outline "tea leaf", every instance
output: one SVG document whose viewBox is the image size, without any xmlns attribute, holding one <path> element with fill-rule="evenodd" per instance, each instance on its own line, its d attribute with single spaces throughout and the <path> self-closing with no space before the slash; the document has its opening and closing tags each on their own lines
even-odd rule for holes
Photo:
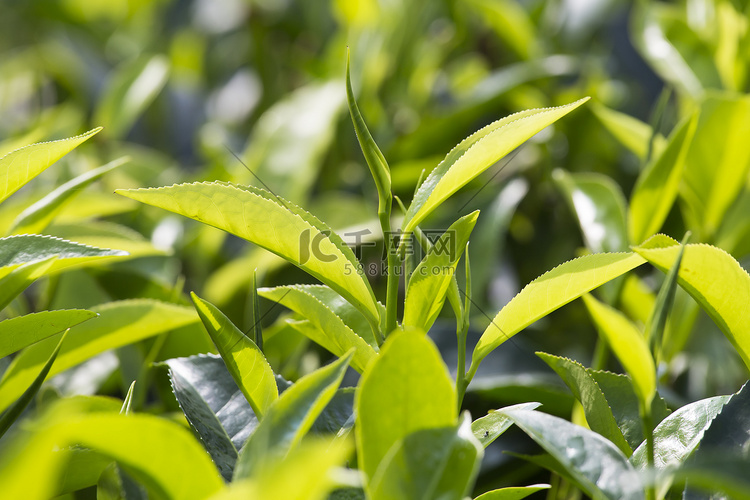
<svg viewBox="0 0 750 500">
<path fill-rule="evenodd" d="M 582 405 L 587 423 L 591 429 L 608 439 L 614 444 L 628 457 L 634 452 L 626 440 L 615 419 L 613 413 L 605 396 L 595 380 L 581 364 L 569 359 L 540 352 L 535 353 L 556 372 L 570 389 L 573 394 Z"/>
<path fill-rule="evenodd" d="M 46 259 L 27 263 L 15 268 L 6 275 L 0 279 L 0 310 L 4 309 L 10 303 L 22 292 L 38 279 L 43 276 L 49 271 L 56 260 L 58 256 L 52 256 Z"/>
<path fill-rule="evenodd" d="M 527 285 L 498 313 L 482 335 L 474 350 L 471 369 L 475 372 L 479 362 L 493 350 L 515 334 L 542 317 L 597 287 L 641 265 L 645 260 L 632 253 L 604 253 L 584 256 L 564 263 L 539 277 Z"/>
<path fill-rule="evenodd" d="M 103 175 L 128 162 L 129 158 L 120 158 L 100 167 L 85 173 L 61 185 L 44 197 L 27 208 L 16 218 L 10 230 L 11 234 L 38 233 L 44 230 L 60 212 L 66 204 L 86 187 L 102 177 Z"/>
<path fill-rule="evenodd" d="M 523 403 L 517 405 L 509 406 L 500 410 L 491 410 L 486 416 L 479 418 L 472 423 L 472 431 L 474 435 L 485 448 L 512 426 L 513 422 L 506 416 L 500 412 L 503 410 L 522 409 L 533 410 L 540 406 L 540 403 Z"/>
<path fill-rule="evenodd" d="M 252 187 L 241 187 L 223 183 L 195 183 L 176 185 L 169 187 L 115 191 L 124 196 L 186 216 L 244 238 L 282 257 L 330 286 L 361 311 L 372 325 L 378 325 L 380 314 L 372 291 L 365 278 L 358 273 L 358 263 L 351 249 L 329 228 L 309 213 L 265 191 Z"/>
<path fill-rule="evenodd" d="M 334 396 L 353 354 L 351 351 L 342 358 L 301 378 L 282 394 L 270 407 L 267 413 L 241 451 L 235 469 L 233 479 L 235 481 L 251 477 L 259 477 L 263 462 L 284 456 L 299 443 Z"/>
<path fill-rule="evenodd" d="M 582 487 L 585 493 L 595 499 L 614 498 L 640 500 L 644 499 L 644 493 L 641 478 L 617 447 L 599 434 L 559 418 L 535 411 L 525 410 L 504 410 L 503 412 L 518 426 L 552 456 Z"/>
<path fill-rule="evenodd" d="M 97 312 L 86 310 L 59 310 L 55 311 L 43 311 L 9 319 L 0 322 L 0 358 L 4 357 L 26 347 L 97 316 Z"/>
<path fill-rule="evenodd" d="M 635 389 L 643 407 L 648 409 L 656 392 L 656 371 L 653 359 L 646 340 L 643 335 L 632 322 L 617 310 L 598 301 L 590 295 L 584 295 L 583 300 L 598 330 L 617 357 L 620 362 L 633 380 Z"/>
<path fill-rule="evenodd" d="M 628 232 L 631 243 L 636 244 L 658 231 L 662 226 L 676 198 L 681 181 L 687 155 L 697 125 L 697 115 L 694 114 L 678 125 L 670 136 L 662 154 L 654 159 L 642 172 L 638 178 L 631 195 L 628 223 Z"/>
<path fill-rule="evenodd" d="M 461 218 L 451 225 L 430 248 L 425 257 L 414 270 L 409 281 L 405 299 L 403 325 L 428 331 L 442 309 L 449 286 L 454 275 L 456 267 L 476 223 L 479 212 L 474 212 Z"/>
<path fill-rule="evenodd" d="M 550 488 L 550 485 L 542 484 L 523 487 L 510 487 L 489 491 L 475 498 L 474 500 L 520 500 L 538 491 Z"/>
<path fill-rule="evenodd" d="M 682 407 L 664 419 L 654 430 L 654 466 L 658 469 L 663 469 L 671 464 L 683 462 L 698 446 L 705 432 L 709 427 L 714 419 L 722 410 L 732 397 L 731 395 L 713 397 L 694 402 Z M 634 467 L 642 469 L 648 466 L 646 445 L 644 441 L 634 452 L 630 460 Z"/>
<path fill-rule="evenodd" d="M 78 326 L 69 333 L 49 376 L 55 375 L 104 351 L 125 345 L 187 325 L 198 323 L 198 317 L 191 308 L 169 304 L 147 299 L 138 299 L 107 303 L 91 308 L 91 312 L 99 314 L 97 319 Z M 7 408 L 23 391 L 30 383 L 48 358 L 59 340 L 59 334 L 48 338 L 28 347 L 15 358 L 0 381 L 0 410 Z"/>
<path fill-rule="evenodd" d="M 99 127 L 81 135 L 61 140 L 34 144 L 13 151 L 0 158 L 0 203 L 6 199 L 24 185 L 54 163 L 88 139 L 103 129 Z"/>
<path fill-rule="evenodd" d="M 474 482 L 484 450 L 470 431 L 470 419 L 467 414 L 457 428 L 438 428 L 424 429 L 411 433 L 395 443 L 377 470 L 368 487 L 372 500 L 452 499 L 459 500 L 464 499 Z"/>
<path fill-rule="evenodd" d="M 724 333 L 741 356 L 746 365 L 750 367 L 750 326 L 747 321 L 746 312 L 747 305 L 750 301 L 750 276 L 733 257 L 717 247 L 703 244 L 689 244 L 684 246 L 684 252 L 678 275 L 678 283 L 697 301 Z M 665 273 L 673 266 L 682 248 L 676 241 L 662 235 L 657 235 L 638 247 L 634 247 L 635 251 Z"/>
<path fill-rule="evenodd" d="M 392 332 L 383 345 L 380 355 L 368 368 L 361 378 L 355 397 L 356 424 L 355 429 L 360 469 L 368 480 L 373 480 L 378 469 L 394 445 L 416 431 L 454 426 L 457 418 L 455 389 L 447 369 L 437 349 L 431 340 L 419 331 L 408 330 Z"/>
<path fill-rule="evenodd" d="M 587 101 L 588 97 L 570 104 L 554 108 L 547 108 L 528 110 L 510 115 L 483 128 L 465 139 L 450 151 L 444 160 L 432 171 L 419 188 L 403 220 L 402 226 L 403 232 L 412 232 L 417 225 L 444 201 L 456 192 L 528 139 L 546 127 L 564 116 Z"/>
<path fill-rule="evenodd" d="M 241 331 L 215 306 L 191 293 L 195 308 L 211 338 L 216 346 L 230 373 L 259 419 L 265 414 L 269 407 L 278 397 L 278 392 L 273 372 L 265 357 L 252 340 Z"/>
<path fill-rule="evenodd" d="M 266 298 L 277 302 L 304 316 L 317 331 L 313 332 L 306 328 L 299 330 L 337 356 L 341 356 L 351 349 L 355 349 L 351 367 L 362 373 L 370 362 L 377 356 L 375 349 L 346 325 L 343 320 L 315 296 L 320 292 L 325 293 L 324 287 L 314 285 L 293 285 L 273 288 L 262 288 L 258 290 L 259 295 Z"/>
<path fill-rule="evenodd" d="M 49 236 L 37 235 L 18 235 L 0 238 L 0 277 L 6 276 L 14 269 L 24 264 L 46 260 L 52 257 L 58 257 L 47 271 L 51 273 L 87 264 L 105 257 L 119 257 L 128 255 L 126 251 L 98 248 Z"/>
<path fill-rule="evenodd" d="M 653 129 L 648 124 L 628 115 L 606 107 L 597 102 L 593 102 L 590 107 L 594 115 L 615 138 L 625 147 L 637 156 L 643 161 L 646 159 L 650 141 L 653 134 Z M 657 134 L 654 138 L 654 145 L 652 153 L 654 158 L 660 156 L 666 144 L 666 140 L 661 134 Z"/>
</svg>

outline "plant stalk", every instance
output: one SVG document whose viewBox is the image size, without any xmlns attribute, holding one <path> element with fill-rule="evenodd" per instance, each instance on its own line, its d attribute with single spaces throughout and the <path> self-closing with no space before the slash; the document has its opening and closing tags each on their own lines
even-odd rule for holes
<svg viewBox="0 0 750 500">
<path fill-rule="evenodd" d="M 641 411 L 642 415 L 641 416 L 644 428 L 644 432 L 646 440 L 647 461 L 649 470 L 653 472 L 655 463 L 654 441 L 653 434 L 653 421 L 650 409 L 642 408 Z M 656 500 L 656 495 L 655 486 L 650 480 L 646 490 L 646 500 Z"/>
<path fill-rule="evenodd" d="M 458 330 L 457 334 L 458 350 L 458 357 L 456 379 L 457 402 L 459 413 L 461 408 L 463 400 L 468 383 L 466 376 L 465 366 L 466 352 L 467 326 L 466 322 L 461 322 L 463 323 Z"/>
<path fill-rule="evenodd" d="M 400 281 L 400 275 L 399 270 L 401 263 L 397 250 L 394 245 L 395 239 L 391 233 L 390 216 L 390 211 L 388 206 L 388 210 L 379 213 L 380 222 L 383 233 L 385 246 L 387 253 L 387 277 L 386 308 L 386 316 L 384 337 L 397 328 L 398 292 Z"/>
</svg>

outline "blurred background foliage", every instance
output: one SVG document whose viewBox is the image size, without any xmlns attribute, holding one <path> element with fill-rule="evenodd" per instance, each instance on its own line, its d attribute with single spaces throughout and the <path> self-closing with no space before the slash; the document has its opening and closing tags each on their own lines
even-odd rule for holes
<svg viewBox="0 0 750 500">
<path fill-rule="evenodd" d="M 4 3 L 0 22 L 0 154 L 35 141 L 63 138 L 102 125 L 105 130 L 1 206 L 0 228 L 7 233 L 20 212 L 59 184 L 126 154 L 131 160 L 79 194 L 43 232 L 98 246 L 129 250 L 135 259 L 72 271 L 41 281 L 2 313 L 7 317 L 45 308 L 89 307 L 115 299 L 148 297 L 185 304 L 190 290 L 218 305 L 238 324 L 248 328 L 247 291 L 255 268 L 262 286 L 309 281 L 306 275 L 267 253 L 219 231 L 113 195 L 113 189 L 216 179 L 263 186 L 307 209 L 345 235 L 370 228 L 365 240 L 377 240 L 376 194 L 346 111 L 344 87 L 345 48 L 351 48 L 353 81 L 360 108 L 392 168 L 394 192 L 407 204 L 423 171 L 428 173 L 457 142 L 482 126 L 519 109 L 560 105 L 590 94 L 593 102 L 534 137 L 504 164 L 496 166 L 456 195 L 423 228 L 439 230 L 475 208 L 483 211 L 470 248 L 473 273 L 474 341 L 492 317 L 523 285 L 549 269 L 583 252 L 627 250 L 628 241 L 623 206 L 649 156 L 675 125 L 698 106 L 702 114 L 687 162 L 728 166 L 719 180 L 687 175 L 662 231 L 678 239 L 689 229 L 697 241 L 717 244 L 741 261 L 750 253 L 747 135 L 750 125 L 748 2 L 737 0 L 626 1 L 622 0 L 320 0 L 37 0 Z M 584 364 L 619 369 L 605 354 L 582 305 L 575 302 L 529 328 L 488 357 L 469 391 L 466 406 L 476 415 L 512 402 L 542 401 L 546 411 L 570 417 L 572 396 L 533 352 L 541 350 L 580 359 Z M 685 293 L 669 323 L 674 345 L 661 368 L 661 392 L 673 407 L 710 395 L 735 392 L 748 375 L 732 347 Z M 48 392 L 120 393 L 150 362 L 214 349 L 198 325 L 99 356 L 53 380 Z M 266 351 L 275 369 L 292 379 L 328 360 L 325 354 L 279 320 L 290 314 L 264 301 Z M 515 432 L 489 447 L 477 489 L 521 484 L 541 477 L 538 469 L 499 452 L 506 449 L 527 453 L 530 444 Z M 652 302 L 662 274 L 642 268 L 637 277 L 604 288 L 602 298 L 621 305 L 634 319 Z M 140 384 L 142 409 L 156 412 L 177 409 L 161 370 L 153 369 L 154 386 Z M 455 339 L 449 310 L 432 332 L 450 366 L 455 364 Z M 379 263 L 381 250 L 362 249 L 365 263 Z M 385 278 L 371 276 L 376 289 L 384 293 Z M 721 200 L 707 212 L 709 196 Z M 580 192 L 593 208 L 581 208 Z"/>
</svg>

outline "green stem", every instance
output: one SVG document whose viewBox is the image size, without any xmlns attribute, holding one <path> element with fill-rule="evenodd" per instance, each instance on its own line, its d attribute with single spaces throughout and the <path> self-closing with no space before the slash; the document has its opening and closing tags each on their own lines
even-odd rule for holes
<svg viewBox="0 0 750 500">
<path fill-rule="evenodd" d="M 400 281 L 400 270 L 401 262 L 397 250 L 394 246 L 395 239 L 391 233 L 390 218 L 390 209 L 385 212 L 380 212 L 379 217 L 384 238 L 384 243 L 387 253 L 387 277 L 386 308 L 385 336 L 397 328 L 398 292 Z"/>
<path fill-rule="evenodd" d="M 651 409 L 641 408 L 641 416 L 644 428 L 644 432 L 646 439 L 647 461 L 649 470 L 653 471 L 655 463 L 654 443 L 653 432 L 653 422 L 650 410 Z M 646 489 L 646 500 L 656 500 L 656 495 L 655 486 L 651 481 Z"/>
<path fill-rule="evenodd" d="M 458 357 L 456 379 L 457 403 L 459 412 L 460 412 L 463 400 L 468 383 L 466 379 L 465 365 L 466 353 L 466 344 L 467 330 L 465 322 L 463 322 L 457 333 L 458 341 Z"/>
</svg>

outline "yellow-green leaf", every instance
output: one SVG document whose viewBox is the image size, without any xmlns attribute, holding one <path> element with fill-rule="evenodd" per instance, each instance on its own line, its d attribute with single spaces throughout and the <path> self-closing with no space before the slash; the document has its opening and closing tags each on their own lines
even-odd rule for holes
<svg viewBox="0 0 750 500">
<path fill-rule="evenodd" d="M 264 355 L 252 340 L 241 331 L 217 308 L 212 304 L 191 293 L 192 298 L 199 316 L 217 348 L 233 378 L 250 404 L 259 420 L 265 414 L 268 408 L 278 397 L 278 390 L 274 374 Z"/>
<path fill-rule="evenodd" d="M 374 295 L 364 276 L 358 273 L 358 263 L 351 249 L 331 229 L 309 213 L 270 193 L 253 187 L 241 187 L 226 183 L 192 183 L 168 187 L 115 191 L 127 197 L 180 214 L 226 231 L 248 240 L 284 258 L 330 286 L 361 311 L 376 328 L 379 323 L 379 313 Z"/>
<path fill-rule="evenodd" d="M 656 391 L 656 374 L 655 365 L 646 339 L 634 324 L 620 312 L 598 301 L 590 295 L 584 295 L 583 299 L 596 326 L 633 381 L 636 392 L 642 404 L 642 408 L 649 408 Z"/>
<path fill-rule="evenodd" d="M 544 316 L 595 288 L 643 264 L 645 260 L 636 254 L 630 253 L 604 253 L 584 256 L 564 263 L 544 274 L 530 283 L 499 312 L 484 332 L 475 348 L 472 360 L 472 373 L 476 370 L 479 362 L 490 352 L 512 336 Z"/>
<path fill-rule="evenodd" d="M 0 158 L 0 203 L 32 179 L 79 145 L 100 131 L 100 127 L 75 137 L 54 141 L 34 144 L 15 150 Z"/>
<path fill-rule="evenodd" d="M 97 316 L 96 312 L 85 310 L 73 310 L 43 311 L 5 320 L 0 323 L 0 358 L 4 357 L 21 349 L 86 321 Z"/>
<path fill-rule="evenodd" d="M 615 110 L 606 107 L 599 103 L 594 102 L 590 108 L 593 113 L 610 133 L 625 147 L 631 151 L 643 161 L 646 157 L 653 132 L 652 128 L 647 124 L 633 117 Z M 666 143 L 665 139 L 661 134 L 657 134 L 654 138 L 653 156 L 657 157 L 661 154 Z"/>
<path fill-rule="evenodd" d="M 412 232 L 417 225 L 444 201 L 529 138 L 586 102 L 589 97 L 558 107 L 527 110 L 507 116 L 481 129 L 465 139 L 451 150 L 446 157 L 430 174 L 418 189 L 402 223 L 403 232 Z"/>
</svg>

